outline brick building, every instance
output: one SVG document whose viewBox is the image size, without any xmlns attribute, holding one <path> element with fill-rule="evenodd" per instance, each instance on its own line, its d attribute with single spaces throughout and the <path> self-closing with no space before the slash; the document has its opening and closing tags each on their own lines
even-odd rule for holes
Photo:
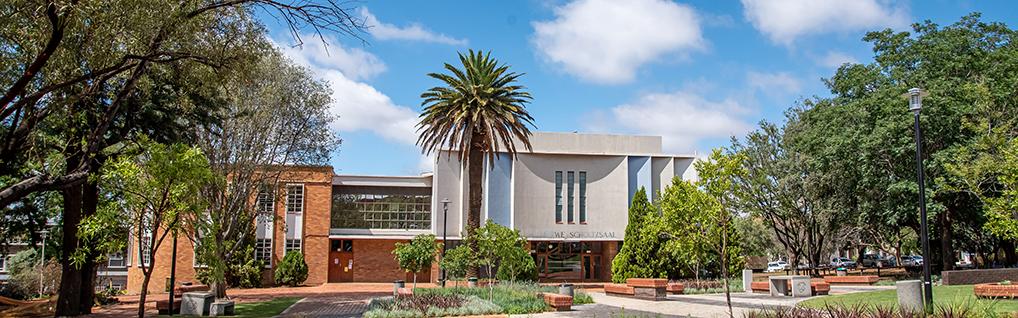
<svg viewBox="0 0 1018 318">
<path fill-rule="evenodd" d="M 618 252 L 628 221 L 628 207 L 638 188 L 646 188 L 652 200 L 675 177 L 688 179 L 696 176 L 692 166 L 694 156 L 662 155 L 661 136 L 643 136 L 536 132 L 531 139 L 533 151 L 519 153 L 515 159 L 501 152 L 494 163 L 486 161 L 483 217 L 519 231 L 531 241 L 531 250 L 542 281 L 610 281 L 611 261 Z M 420 234 L 434 234 L 441 240 L 445 236 L 450 247 L 459 244 L 466 219 L 467 181 L 456 152 L 442 151 L 437 155 L 433 171 L 416 176 L 379 176 L 335 175 L 331 167 L 300 167 L 277 184 L 285 195 L 274 200 L 261 196 L 252 199 L 260 209 L 275 217 L 258 221 L 255 257 L 269 260 L 262 281 L 270 286 L 276 265 L 287 251 L 293 249 L 302 251 L 309 266 L 309 276 L 305 284 L 314 285 L 330 282 L 387 282 L 412 279 L 413 275 L 400 270 L 391 252 L 397 242 L 406 242 Z M 178 242 L 177 282 L 194 281 L 193 245 L 187 239 Z M 169 273 L 170 245 L 166 243 L 157 251 L 150 292 L 162 292 Z M 134 244 L 128 256 L 128 293 L 139 293 L 142 279 L 138 254 L 139 246 Z M 437 264 L 432 269 L 418 275 L 418 281 L 433 281 L 439 278 Z"/>
</svg>

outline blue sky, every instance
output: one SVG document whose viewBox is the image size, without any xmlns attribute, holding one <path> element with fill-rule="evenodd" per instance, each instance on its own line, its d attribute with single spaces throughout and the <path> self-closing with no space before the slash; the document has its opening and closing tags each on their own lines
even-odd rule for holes
<svg viewBox="0 0 1018 318">
<path fill-rule="evenodd" d="M 535 119 L 536 131 L 662 135 L 666 154 L 697 154 L 728 145 L 730 136 L 742 136 L 762 120 L 781 122 L 782 112 L 799 99 L 829 94 L 820 79 L 832 76 L 841 63 L 871 63 L 873 55 L 870 44 L 861 40 L 867 31 L 889 29 L 908 31 L 913 22 L 929 20 L 945 26 L 972 12 L 982 12 L 984 21 L 1004 22 L 1014 29 L 1018 5 L 1015 1 L 765 0 L 693 1 L 640 0 L 510 1 L 370 1 L 345 3 L 353 15 L 371 26 L 362 41 L 346 35 L 326 34 L 327 54 L 322 41 L 305 34 L 303 47 L 291 47 L 296 42 L 276 21 L 264 20 L 272 38 L 295 62 L 313 69 L 316 77 L 327 80 L 334 92 L 331 111 L 340 118 L 331 126 L 344 141 L 330 160 L 337 174 L 414 175 L 431 170 L 431 161 L 415 145 L 417 117 L 422 109 L 420 94 L 441 83 L 425 74 L 444 71 L 443 63 L 458 65 L 457 51 L 482 50 L 524 75 L 518 79 L 535 99 L 526 107 Z"/>
</svg>

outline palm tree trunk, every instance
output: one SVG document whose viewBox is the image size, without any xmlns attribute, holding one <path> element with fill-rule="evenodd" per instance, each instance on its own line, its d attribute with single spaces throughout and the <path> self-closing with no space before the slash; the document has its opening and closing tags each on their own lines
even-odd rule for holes
<svg viewBox="0 0 1018 318">
<path fill-rule="evenodd" d="M 467 176 L 469 184 L 468 197 L 468 206 L 467 229 L 468 236 L 472 237 L 480 225 L 480 214 L 482 206 L 482 201 L 483 147 L 484 133 L 475 129 L 472 134 L 472 138 L 468 152 L 468 167 Z M 475 265 L 467 269 L 467 277 L 478 277 L 479 273 L 479 268 Z M 476 255 L 478 250 L 476 241 L 472 239 L 467 239 L 468 245 L 473 255 Z"/>
</svg>

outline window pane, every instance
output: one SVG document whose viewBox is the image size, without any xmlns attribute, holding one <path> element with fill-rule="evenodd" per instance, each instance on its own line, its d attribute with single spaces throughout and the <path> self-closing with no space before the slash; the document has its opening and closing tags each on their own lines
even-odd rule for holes
<svg viewBox="0 0 1018 318">
<path fill-rule="evenodd" d="M 574 223 L 573 213 L 574 195 L 574 172 L 570 171 L 567 174 L 567 184 L 568 200 L 568 204 L 567 215 L 568 223 Z"/>
<path fill-rule="evenodd" d="M 585 198 L 586 190 L 586 172 L 581 171 L 579 174 L 579 220 L 582 224 L 586 222 L 586 208 L 585 210 L 586 202 Z"/>
<path fill-rule="evenodd" d="M 556 190 L 555 188 L 556 194 L 556 200 L 555 223 L 562 223 L 562 172 L 557 170 L 555 174 Z"/>
</svg>

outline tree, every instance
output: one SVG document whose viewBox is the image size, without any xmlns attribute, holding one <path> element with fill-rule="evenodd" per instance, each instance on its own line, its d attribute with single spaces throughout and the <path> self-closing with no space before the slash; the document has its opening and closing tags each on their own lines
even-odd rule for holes
<svg viewBox="0 0 1018 318">
<path fill-rule="evenodd" d="M 457 248 L 447 251 L 444 257 L 443 256 L 439 263 L 441 268 L 446 271 L 447 277 L 452 277 L 465 278 L 469 268 L 477 266 L 473 253 L 467 245 L 460 245 Z"/>
<path fill-rule="evenodd" d="M 201 114 L 201 97 L 215 94 L 217 77 L 236 69 L 261 47 L 269 45 L 264 36 L 264 29 L 252 17 L 252 9 L 261 8 L 276 12 L 300 43 L 299 32 L 303 29 L 355 35 L 364 29 L 362 23 L 334 4 L 323 5 L 297 0 L 287 3 L 272 0 L 194 1 L 138 0 L 112 2 L 88 0 L 65 1 L 47 0 L 4 2 L 0 19 L 0 46 L 11 49 L 4 54 L 0 79 L 0 132 L 5 136 L 0 151 L 0 207 L 18 213 L 33 209 L 18 209 L 25 204 L 39 204 L 39 192 L 61 191 L 63 198 L 63 257 L 86 245 L 78 239 L 76 229 L 80 220 L 94 214 L 100 199 L 97 185 L 88 183 L 88 177 L 97 173 L 107 160 L 117 160 L 107 151 L 133 134 L 141 132 L 153 136 L 192 131 L 198 125 L 178 113 Z M 89 313 L 92 306 L 92 261 L 73 265 L 65 257 L 62 261 L 64 273 L 56 314 L 73 316 Z M 174 95 L 192 97 L 179 99 L 169 110 L 163 98 Z"/>
<path fill-rule="evenodd" d="M 854 197 L 855 190 L 852 176 L 857 175 L 851 166 L 838 166 L 823 163 L 810 153 L 803 140 L 809 137 L 805 132 L 810 128 L 809 123 L 802 120 L 800 115 L 804 110 L 799 107 L 786 111 L 786 123 L 781 127 L 764 121 L 759 124 L 759 129 L 746 135 L 745 143 L 733 138 L 731 150 L 742 155 L 745 173 L 733 176 L 738 191 L 734 203 L 738 209 L 760 218 L 775 233 L 774 237 L 788 255 L 793 271 L 797 273 L 800 259 L 805 258 L 812 264 L 816 273 L 815 265 L 824 263 L 824 252 L 834 236 L 852 220 L 848 201 Z"/>
<path fill-rule="evenodd" d="M 395 259 L 398 263 L 400 268 L 407 272 L 414 272 L 414 277 L 413 288 L 416 288 L 417 277 L 420 272 L 430 269 L 435 260 L 437 254 L 443 244 L 437 242 L 433 234 L 422 234 L 415 237 L 408 243 L 404 243 L 396 242 L 396 248 L 391 252 L 396 255 Z"/>
<path fill-rule="evenodd" d="M 656 226 L 662 222 L 655 222 L 658 216 L 658 210 L 649 202 L 645 189 L 641 187 L 634 195 L 632 203 L 629 209 L 629 216 L 622 248 L 612 261 L 612 280 L 616 283 L 624 283 L 629 278 L 667 278 L 667 271 L 662 268 L 661 241 L 659 237 L 660 229 Z"/>
<path fill-rule="evenodd" d="M 694 165 L 700 180 L 695 183 L 675 177 L 671 186 L 667 187 L 661 198 L 661 209 L 668 226 L 668 231 L 664 233 L 677 240 L 688 239 L 709 248 L 719 256 L 721 275 L 725 285 L 726 300 L 729 308 L 729 315 L 732 316 L 730 289 L 728 281 L 729 273 L 734 269 L 741 268 L 741 262 L 738 233 L 735 229 L 734 221 L 737 217 L 734 206 L 737 189 L 735 179 L 745 174 L 745 169 L 741 166 L 746 157 L 740 154 L 723 154 L 721 149 L 715 149 L 706 160 L 698 160 Z"/>
<path fill-rule="evenodd" d="M 220 297 L 226 297 L 225 275 L 229 268 L 226 261 L 236 258 L 236 253 L 248 253 L 243 248 L 255 231 L 255 219 L 266 212 L 263 200 L 274 201 L 285 196 L 285 188 L 276 186 L 282 176 L 297 177 L 296 165 L 324 164 L 340 142 L 328 126 L 333 119 L 328 110 L 331 101 L 330 92 L 325 83 L 313 79 L 310 70 L 294 65 L 276 49 L 268 49 L 251 67 L 237 72 L 226 83 L 224 89 L 230 93 L 222 101 L 224 106 L 216 112 L 217 117 L 224 118 L 220 124 L 202 129 L 197 133 L 196 143 L 203 149 L 211 170 L 222 177 L 221 182 L 209 184 L 202 188 L 200 195 L 210 203 L 210 209 L 203 214 L 187 215 L 187 224 L 192 227 L 187 236 L 194 243 L 199 261 L 213 273 L 210 288 Z"/>
<path fill-rule="evenodd" d="M 773 241 L 773 232 L 760 217 L 748 216 L 740 216 L 734 220 L 734 225 L 741 239 L 740 248 L 744 255 L 749 256 L 759 256 L 761 257 L 779 254 L 781 251 Z"/>
<path fill-rule="evenodd" d="M 494 277 L 492 271 L 495 266 L 507 263 L 511 266 L 516 266 L 521 270 L 526 270 L 532 267 L 537 267 L 531 262 L 528 263 L 531 267 L 518 262 L 522 254 L 529 254 L 529 243 L 520 233 L 518 229 L 510 229 L 497 223 L 489 218 L 484 225 L 476 230 L 474 235 L 468 238 L 476 243 L 478 248 L 476 258 L 479 265 L 485 265 L 488 272 L 488 277 Z M 493 292 L 494 284 L 489 284 L 489 299 L 493 298 Z"/>
<path fill-rule="evenodd" d="M 500 63 L 483 52 L 470 50 L 466 56 L 459 54 L 462 70 L 445 62 L 445 69 L 454 75 L 429 73 L 428 76 L 442 81 L 446 86 L 431 88 L 421 95 L 423 110 L 417 128 L 420 134 L 417 143 L 426 155 L 440 152 L 444 147 L 459 152 L 459 162 L 467 167 L 468 191 L 468 214 L 466 228 L 467 236 L 472 235 L 480 225 L 480 213 L 482 206 L 482 177 L 485 154 L 490 162 L 495 162 L 495 153 L 506 152 L 514 159 L 517 151 L 514 139 L 524 145 L 528 151 L 532 149 L 529 139 L 531 133 L 527 125 L 533 126 L 533 119 L 524 107 L 532 98 L 524 86 L 514 84 L 523 73 L 508 72 L 509 66 Z M 468 270 L 468 275 L 476 276 L 479 270 L 475 267 Z M 477 251 L 477 247 L 469 242 L 471 250 Z"/>
<path fill-rule="evenodd" d="M 143 318 L 148 285 L 157 259 L 155 255 L 160 246 L 168 235 L 177 236 L 182 215 L 187 214 L 199 213 L 205 209 L 206 203 L 197 196 L 199 185 L 210 181 L 213 177 L 207 166 L 207 161 L 200 150 L 182 144 L 164 145 L 142 139 L 139 146 L 142 152 L 133 158 L 124 158 L 108 166 L 102 178 L 102 187 L 119 189 L 124 195 L 121 202 L 126 213 L 125 219 L 130 220 L 135 241 L 139 249 L 141 266 L 144 277 L 142 283 L 142 292 L 139 304 L 139 318 Z"/>
<path fill-rule="evenodd" d="M 808 138 L 803 139 L 810 154 L 823 164 L 820 169 L 853 168 L 857 172 L 836 181 L 854 180 L 851 197 L 842 207 L 858 214 L 860 226 L 882 221 L 889 227 L 910 227 L 917 233 L 921 232 L 916 167 L 913 114 L 906 109 L 907 103 L 899 96 L 911 88 L 918 87 L 933 94 L 925 99 L 921 118 L 924 179 L 931 230 L 931 243 L 940 245 L 928 262 L 939 263 L 946 271 L 954 267 L 955 241 L 978 239 L 959 235 L 978 234 L 984 207 L 971 193 L 959 190 L 960 182 L 949 173 L 946 164 L 961 162 L 974 157 L 958 156 L 961 146 L 974 150 L 971 142 L 993 132 L 989 128 L 1010 124 L 1018 97 L 1013 92 L 1015 76 L 1015 33 L 1003 24 L 980 22 L 978 14 L 972 14 L 951 25 L 942 27 L 929 21 L 914 24 L 911 32 L 880 31 L 868 33 L 864 39 L 874 46 L 874 63 L 843 65 L 832 78 L 824 80 L 834 97 L 813 99 L 811 108 L 802 113 L 802 120 L 809 123 Z M 986 123 L 985 129 L 972 129 L 967 123 Z"/>
</svg>

